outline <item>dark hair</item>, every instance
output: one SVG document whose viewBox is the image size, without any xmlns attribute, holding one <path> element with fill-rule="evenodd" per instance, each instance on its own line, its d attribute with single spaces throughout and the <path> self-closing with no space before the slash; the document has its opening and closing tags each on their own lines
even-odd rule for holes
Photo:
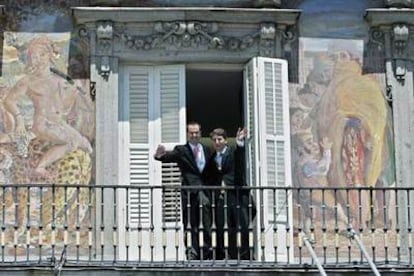
<svg viewBox="0 0 414 276">
<path fill-rule="evenodd" d="M 210 138 L 213 138 L 214 135 L 221 136 L 225 139 L 227 139 L 227 132 L 222 128 L 217 128 L 213 130 L 210 134 Z"/>
<path fill-rule="evenodd" d="M 201 130 L 201 126 L 200 123 L 199 123 L 195 121 L 191 121 L 187 123 L 187 129 L 188 131 L 188 126 L 193 125 L 198 125 L 200 130 Z"/>
</svg>

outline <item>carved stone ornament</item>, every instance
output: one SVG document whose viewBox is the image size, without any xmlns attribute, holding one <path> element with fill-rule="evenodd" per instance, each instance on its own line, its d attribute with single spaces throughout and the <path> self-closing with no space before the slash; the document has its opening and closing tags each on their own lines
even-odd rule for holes
<svg viewBox="0 0 414 276">
<path fill-rule="evenodd" d="M 276 28 L 275 24 L 269 23 L 264 23 L 261 25 L 260 38 L 260 55 L 262 56 L 273 57 L 275 54 L 275 46 Z"/>
<path fill-rule="evenodd" d="M 101 56 L 100 67 L 99 66 L 101 76 L 107 79 L 111 70 L 110 65 L 110 61 L 109 56 L 112 56 L 113 46 L 113 25 L 111 21 L 102 21 L 98 23 L 96 31 L 97 43 L 97 55 Z"/>
<path fill-rule="evenodd" d="M 395 59 L 395 75 L 397 79 L 404 79 L 406 72 L 406 67 L 404 59 L 405 59 L 407 47 L 407 42 L 409 38 L 409 29 L 407 25 L 403 24 L 398 24 L 393 26 L 392 30 L 393 48 L 393 56 Z"/>
<path fill-rule="evenodd" d="M 259 32 L 241 37 L 235 37 L 221 36 L 217 34 L 219 30 L 218 24 L 214 22 L 209 22 L 191 21 L 187 22 L 183 21 L 175 21 L 173 22 L 158 22 L 154 24 L 154 34 L 143 36 L 134 36 L 123 32 L 120 36 L 126 47 L 138 50 L 169 49 L 180 49 L 184 48 L 203 49 L 226 49 L 236 51 L 240 51 L 249 48 L 255 43 L 255 39 L 259 34 Z"/>
<path fill-rule="evenodd" d="M 387 7 L 398 8 L 413 8 L 414 6 L 414 0 L 385 0 L 385 3 Z"/>
</svg>

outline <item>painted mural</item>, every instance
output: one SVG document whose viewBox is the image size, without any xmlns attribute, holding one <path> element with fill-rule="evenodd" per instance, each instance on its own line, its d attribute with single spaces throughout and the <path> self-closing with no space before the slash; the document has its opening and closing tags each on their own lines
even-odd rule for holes
<svg viewBox="0 0 414 276">
<path fill-rule="evenodd" d="M 386 187 L 395 185 L 394 180 L 391 110 L 384 96 L 381 76 L 363 74 L 363 41 L 359 40 L 300 38 L 300 67 L 301 83 L 293 88 L 290 107 L 292 143 L 292 161 L 293 183 L 295 187 Z M 312 217 L 322 210 L 317 208 L 311 209 L 310 205 L 319 206 L 323 203 L 327 205 L 332 219 L 334 211 L 344 230 L 349 222 L 357 229 L 368 227 L 373 220 L 368 192 L 363 193 L 339 191 L 335 193 L 331 191 L 325 193 L 315 192 L 310 200 L 310 194 L 305 192 L 296 196 L 296 201 L 302 205 L 302 212 L 296 215 L 296 221 L 302 220 L 304 231 L 309 230 Z M 383 203 L 391 204 L 391 200 L 374 200 L 374 217 L 381 218 Z"/>
<path fill-rule="evenodd" d="M 37 7 L 27 14 L 16 6 L 16 16 L 22 16 L 10 21 L 16 29 L 4 32 L 2 74 L 0 81 L 1 104 L 0 109 L 0 180 L 1 184 L 39 184 L 34 188 L 2 188 L 0 197 L 4 203 L 0 211 L 1 224 L 5 229 L 5 247 L 16 250 L 19 256 L 19 244 L 31 244 L 30 249 L 53 240 L 56 246 L 75 243 L 75 226 L 85 225 L 77 234 L 76 244 L 86 246 L 88 242 L 81 242 L 79 238 L 87 238 L 87 228 L 91 221 L 91 210 L 88 209 L 93 199 L 88 189 L 40 187 L 44 184 L 89 184 L 93 182 L 94 174 L 95 104 L 89 92 L 88 67 L 88 44 L 70 32 L 72 25 L 69 15 L 55 7 L 51 10 L 47 5 Z M 41 240 L 34 240 L 29 237 L 37 237 L 42 230 Z M 69 236 L 62 230 L 69 224 Z M 16 236 L 14 228 L 18 227 Z"/>
</svg>

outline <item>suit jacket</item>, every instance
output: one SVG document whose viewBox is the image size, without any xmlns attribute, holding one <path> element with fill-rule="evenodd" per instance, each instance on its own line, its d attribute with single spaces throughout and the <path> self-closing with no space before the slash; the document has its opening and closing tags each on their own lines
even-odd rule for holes
<svg viewBox="0 0 414 276">
<path fill-rule="evenodd" d="M 190 145 L 187 143 L 184 145 L 176 145 L 172 151 L 167 151 L 167 153 L 161 157 L 154 159 L 164 162 L 175 162 L 177 163 L 182 175 L 182 186 L 199 186 L 206 185 L 206 173 L 207 163 L 211 155 L 211 151 L 206 146 L 202 145 L 204 153 L 206 164 L 204 169 L 201 173 L 198 168 Z M 192 193 L 195 193 L 199 191 L 193 190 Z"/>
<path fill-rule="evenodd" d="M 221 169 L 218 166 L 215 159 L 217 154 L 218 153 L 214 152 L 208 162 L 207 166 L 208 184 L 215 186 L 221 186 L 223 181 L 226 186 L 245 186 L 244 167 L 244 147 L 239 147 L 233 148 L 228 145 L 226 150 L 222 156 Z"/>
</svg>

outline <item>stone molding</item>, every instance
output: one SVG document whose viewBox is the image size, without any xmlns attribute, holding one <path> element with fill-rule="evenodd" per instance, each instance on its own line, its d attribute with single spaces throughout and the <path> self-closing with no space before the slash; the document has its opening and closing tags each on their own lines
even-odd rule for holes
<svg viewBox="0 0 414 276">
<path fill-rule="evenodd" d="M 95 6 L 111 6 L 132 5 L 139 6 L 144 4 L 146 6 L 150 5 L 155 6 L 175 6 L 179 5 L 186 6 L 231 6 L 238 6 L 242 7 L 249 6 L 260 8 L 279 8 L 282 4 L 283 0 L 238 0 L 240 1 L 234 0 L 227 1 L 225 0 L 177 0 L 172 3 L 172 1 L 154 0 L 150 1 L 146 1 L 143 3 L 135 2 L 130 0 L 125 1 L 121 0 L 90 0 L 90 5 Z"/>
<path fill-rule="evenodd" d="M 243 63 L 252 56 L 260 56 L 284 58 L 284 49 L 294 49 L 290 45 L 298 38 L 296 24 L 300 11 L 293 10 L 221 9 L 165 9 L 103 8 L 73 8 L 74 14 L 80 34 L 91 41 L 91 55 L 96 56 L 96 67 L 102 77 L 106 80 L 111 71 L 111 58 L 117 58 L 129 62 L 167 62 L 171 61 L 188 62 L 199 62 L 203 60 L 210 62 L 232 62 Z"/>
<path fill-rule="evenodd" d="M 395 8 L 414 8 L 414 0 L 384 0 L 386 7 Z"/>
</svg>

